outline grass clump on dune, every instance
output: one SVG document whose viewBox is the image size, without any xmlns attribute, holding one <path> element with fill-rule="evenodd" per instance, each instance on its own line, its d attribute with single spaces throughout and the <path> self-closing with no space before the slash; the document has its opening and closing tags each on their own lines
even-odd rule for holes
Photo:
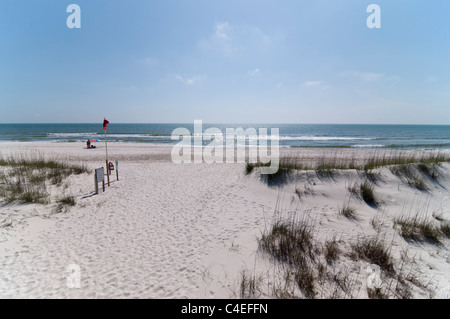
<svg viewBox="0 0 450 319">
<path fill-rule="evenodd" d="M 339 246 L 337 241 L 334 237 L 332 240 L 326 242 L 325 245 L 325 258 L 328 263 L 332 263 L 333 262 L 337 259 L 340 252 Z"/>
<path fill-rule="evenodd" d="M 385 153 L 376 153 L 369 158 L 363 158 L 358 160 L 354 158 L 346 158 L 337 153 L 333 156 L 322 156 L 315 159 L 289 156 L 280 158 L 279 165 L 279 169 L 277 173 L 264 175 L 266 181 L 270 184 L 280 180 L 285 180 L 285 177 L 294 171 L 314 171 L 319 178 L 326 179 L 333 179 L 338 175 L 339 171 L 346 170 L 351 170 L 364 171 L 367 177 L 376 182 L 377 176 L 372 170 L 387 167 L 391 169 L 392 173 L 400 177 L 405 177 L 409 185 L 420 190 L 427 190 L 426 181 L 421 177 L 423 176 L 435 181 L 439 178 L 438 167 L 443 163 L 450 162 L 450 157 L 440 153 L 429 153 L 419 157 L 413 154 L 402 152 L 394 154 Z M 245 169 L 247 175 L 251 173 L 256 168 L 270 165 L 259 163 L 247 163 Z"/>
<path fill-rule="evenodd" d="M 338 213 L 343 216 L 350 220 L 358 220 L 357 216 L 356 215 L 356 210 L 353 208 L 347 205 L 342 206 L 344 207 L 338 209 Z"/>
<path fill-rule="evenodd" d="M 444 236 L 448 238 L 450 238 L 450 225 L 448 224 L 445 224 L 441 225 L 441 231 Z"/>
<path fill-rule="evenodd" d="M 374 192 L 374 189 L 372 185 L 369 181 L 366 181 L 360 185 L 360 191 L 362 199 L 363 199 L 367 204 L 375 206 L 377 204 Z"/>
<path fill-rule="evenodd" d="M 433 225 L 431 222 L 416 217 L 410 218 L 402 217 L 394 220 L 394 225 L 399 227 L 400 234 L 405 240 L 410 241 L 426 242 L 435 243 L 435 244 L 440 243 L 440 239 L 444 234 L 448 237 L 445 233 L 449 231 L 445 229 L 445 226 L 438 227 Z"/>
<path fill-rule="evenodd" d="M 303 222 L 292 220 L 279 220 L 273 224 L 271 228 L 263 234 L 259 240 L 259 246 L 261 250 L 269 254 L 276 261 L 287 266 L 289 282 L 292 280 L 307 298 L 314 298 L 316 294 L 315 289 L 315 280 L 314 271 L 311 267 L 310 264 L 314 257 L 313 228 Z"/>
<path fill-rule="evenodd" d="M 244 271 L 241 273 L 240 292 L 239 294 L 241 299 L 253 299 L 259 297 L 259 295 L 261 291 L 261 287 L 262 279 L 253 274 L 246 274 L 248 273 Z"/>
<path fill-rule="evenodd" d="M 32 203 L 47 204 L 50 202 L 47 190 L 48 184 L 56 185 L 60 185 L 65 178 L 71 175 L 77 175 L 90 172 L 85 165 L 80 165 L 70 164 L 66 161 L 48 160 L 41 156 L 26 156 L 23 155 L 14 157 L 10 156 L 0 158 L 0 168 L 3 168 L 0 174 L 0 196 L 5 198 L 8 202 L 15 201 L 23 201 L 27 203 Z"/>
<path fill-rule="evenodd" d="M 373 238 L 360 238 L 356 243 L 352 245 L 352 249 L 355 256 L 377 265 L 383 270 L 389 273 L 393 271 L 393 260 L 390 254 L 390 249 L 384 243 L 384 242 L 375 237 Z"/>
<path fill-rule="evenodd" d="M 408 183 L 408 185 L 422 191 L 428 190 L 427 184 L 424 178 L 424 176 L 429 178 L 435 181 L 438 177 L 436 169 L 431 167 L 431 164 L 424 164 L 422 163 L 417 165 L 408 164 L 404 164 L 391 167 L 391 172 L 395 175 L 404 180 Z"/>
<path fill-rule="evenodd" d="M 273 225 L 269 232 L 264 233 L 259 241 L 259 245 L 262 250 L 270 254 L 275 260 L 292 265 L 305 266 L 305 255 L 310 255 L 313 247 L 312 238 L 312 229 L 308 226 L 302 223 L 297 223 L 286 221 L 279 221 Z"/>
</svg>

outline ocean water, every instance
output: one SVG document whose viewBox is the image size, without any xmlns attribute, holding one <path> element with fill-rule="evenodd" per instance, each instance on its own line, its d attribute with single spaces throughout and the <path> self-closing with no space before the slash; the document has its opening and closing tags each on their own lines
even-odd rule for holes
<svg viewBox="0 0 450 319">
<path fill-rule="evenodd" d="M 260 128 L 267 128 L 270 136 L 270 128 L 279 128 L 279 142 L 281 146 L 292 147 L 328 147 L 351 148 L 390 149 L 450 149 L 450 125 L 360 125 L 314 124 L 212 124 L 203 123 L 203 130 L 214 127 L 220 129 L 225 136 L 226 128 L 255 128 L 258 133 Z M 89 139 L 97 139 L 103 142 L 105 137 L 101 122 L 97 124 L 0 124 L 0 142 L 31 142 L 36 141 L 84 143 Z M 127 124 L 109 123 L 107 131 L 107 140 L 117 142 L 132 142 L 162 144 L 174 144 L 179 142 L 171 140 L 172 131 L 177 128 L 185 128 L 194 134 L 194 124 Z M 255 138 L 258 136 L 250 136 L 249 138 Z"/>
</svg>

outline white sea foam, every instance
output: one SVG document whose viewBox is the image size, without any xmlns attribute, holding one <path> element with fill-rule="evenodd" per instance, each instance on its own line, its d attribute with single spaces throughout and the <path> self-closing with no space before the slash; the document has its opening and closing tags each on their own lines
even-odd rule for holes
<svg viewBox="0 0 450 319">
<path fill-rule="evenodd" d="M 104 134 L 95 132 L 93 133 L 48 133 L 49 138 L 50 137 L 58 137 L 63 138 L 78 137 L 99 138 L 99 139 L 105 136 Z M 153 138 L 170 139 L 170 136 L 166 136 L 147 134 L 107 134 L 107 138 Z"/>
<path fill-rule="evenodd" d="M 380 144 L 369 144 L 365 145 L 353 145 L 350 147 L 355 148 L 379 148 L 386 147 L 386 145 Z"/>
</svg>

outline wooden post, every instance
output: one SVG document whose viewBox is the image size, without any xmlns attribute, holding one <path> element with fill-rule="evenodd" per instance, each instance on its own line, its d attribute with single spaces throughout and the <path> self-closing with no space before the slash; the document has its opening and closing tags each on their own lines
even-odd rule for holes
<svg viewBox="0 0 450 319">
<path fill-rule="evenodd" d="M 97 171 L 95 171 L 94 179 L 95 183 L 95 193 L 98 194 L 98 182 L 97 175 Z"/>
<path fill-rule="evenodd" d="M 118 166 L 118 161 L 114 162 L 116 163 L 116 168 L 115 166 L 116 172 L 116 180 L 119 181 Z"/>
<path fill-rule="evenodd" d="M 109 177 L 110 173 L 108 160 L 106 160 L 106 173 L 107 177 L 108 187 L 110 187 L 110 179 Z"/>
</svg>

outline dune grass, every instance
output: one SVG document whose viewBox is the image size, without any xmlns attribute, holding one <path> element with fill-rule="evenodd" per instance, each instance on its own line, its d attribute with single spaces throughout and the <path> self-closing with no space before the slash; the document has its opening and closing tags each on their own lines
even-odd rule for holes
<svg viewBox="0 0 450 319">
<path fill-rule="evenodd" d="M 438 227 L 434 225 L 430 222 L 416 216 L 412 218 L 402 217 L 394 220 L 394 225 L 399 227 L 399 231 L 401 235 L 405 240 L 409 241 L 424 242 L 428 242 L 436 244 L 440 244 L 442 236 L 448 236 L 448 229 L 445 228 L 445 226 Z"/>
<path fill-rule="evenodd" d="M 277 261 L 291 265 L 302 267 L 306 265 L 306 255 L 311 255 L 313 246 L 312 239 L 312 228 L 303 223 L 299 223 L 281 220 L 276 222 L 268 232 L 263 233 L 259 242 L 259 245 L 262 250 L 268 253 Z"/>
<path fill-rule="evenodd" d="M 358 278 L 359 274 L 341 268 L 340 265 L 351 261 L 363 265 L 367 263 L 378 265 L 383 273 L 382 287 L 371 289 L 367 288 L 368 297 L 373 299 L 396 298 L 409 298 L 411 294 L 408 280 L 412 283 L 404 274 L 401 267 L 397 270 L 394 266 L 396 262 L 391 253 L 391 246 L 386 245 L 385 241 L 376 236 L 368 236 L 360 237 L 347 243 L 338 241 L 335 236 L 322 244 L 314 238 L 314 229 L 312 225 L 304 220 L 299 220 L 291 215 L 288 219 L 277 218 L 270 227 L 263 232 L 259 240 L 259 249 L 270 256 L 279 274 L 279 281 L 272 285 L 272 296 L 279 298 L 306 298 L 310 299 L 321 298 L 358 298 L 362 284 Z M 265 286 L 259 279 L 255 281 L 256 276 L 241 278 L 242 290 L 248 298 L 255 295 L 250 291 L 255 291 Z"/>
<path fill-rule="evenodd" d="M 437 178 L 436 167 L 443 163 L 450 162 L 450 157 L 440 152 L 424 154 L 420 156 L 400 152 L 393 155 L 394 154 L 383 153 L 358 161 L 354 158 L 340 158 L 337 156 L 325 156 L 318 158 L 312 162 L 311 160 L 303 159 L 300 157 L 286 157 L 280 158 L 279 169 L 306 171 L 304 170 L 326 171 L 341 170 L 349 170 L 353 169 L 363 171 L 369 171 L 383 167 L 396 166 L 402 166 L 414 164 L 423 172 L 432 177 Z M 246 167 L 246 171 L 252 171 L 254 168 L 266 166 L 269 164 L 263 164 L 259 163 L 247 163 Z"/>
<path fill-rule="evenodd" d="M 377 205 L 377 201 L 374 192 L 374 188 L 372 184 L 368 181 L 367 180 L 365 181 L 360 186 L 360 193 L 362 198 L 366 203 L 370 205 L 375 206 Z"/>
<path fill-rule="evenodd" d="M 259 276 L 254 275 L 256 274 L 248 274 L 248 272 L 244 271 L 242 271 L 240 284 L 239 295 L 241 299 L 253 299 L 259 297 L 261 290 L 262 278 Z"/>
<path fill-rule="evenodd" d="M 356 170 L 364 173 L 365 177 L 373 183 L 377 182 L 378 177 L 374 170 L 386 167 L 390 168 L 391 172 L 400 178 L 404 178 L 410 186 L 425 192 L 428 188 L 427 180 L 436 181 L 439 177 L 438 168 L 443 163 L 450 162 L 450 157 L 440 153 L 427 153 L 419 156 L 409 153 L 398 152 L 394 154 L 390 153 L 378 153 L 368 158 L 356 160 L 355 158 L 344 158 L 338 154 L 335 156 L 323 156 L 315 159 L 296 157 L 291 156 L 280 158 L 278 172 L 274 174 L 268 174 L 262 175 L 264 180 L 269 185 L 274 185 L 281 184 L 287 181 L 290 174 L 296 171 L 314 171 L 319 179 L 334 179 L 339 176 L 339 172 L 345 170 Z M 254 163 L 247 163 L 245 169 L 247 175 L 254 171 L 255 168 L 267 166 L 270 164 Z"/>
<path fill-rule="evenodd" d="M 302 298 L 314 299 L 319 298 L 361 298 L 361 291 L 366 290 L 368 299 L 383 299 L 394 298 L 407 299 L 413 297 L 412 293 L 415 288 L 423 289 L 432 294 L 432 290 L 428 289 L 417 276 L 415 271 L 408 266 L 415 260 L 410 260 L 407 253 L 401 253 L 401 258 L 396 258 L 394 241 L 390 244 L 386 241 L 384 236 L 364 234 L 349 240 L 338 240 L 336 236 L 326 239 L 316 235 L 317 231 L 315 224 L 308 214 L 297 215 L 297 211 L 282 214 L 276 210 L 271 224 L 267 225 L 258 240 L 259 250 L 268 256 L 273 263 L 273 273 L 265 273 L 261 276 L 253 275 L 241 276 L 241 297 L 251 298 L 258 297 L 272 297 L 285 299 Z M 377 265 L 380 271 L 377 275 L 379 279 L 371 285 L 360 279 L 366 275 L 370 265 Z M 267 286 L 267 293 L 263 288 Z M 447 225 L 444 220 L 442 225 Z M 366 274 L 360 272 L 365 270 Z"/>
<path fill-rule="evenodd" d="M 2 168 L 0 175 L 0 196 L 4 198 L 9 202 L 16 201 L 22 201 L 28 203 L 48 204 L 50 202 L 47 188 L 48 184 L 56 185 L 60 185 L 64 179 L 71 175 L 78 175 L 84 173 L 90 173 L 86 166 L 71 164 L 67 161 L 51 160 L 46 159 L 42 156 L 29 156 L 21 155 L 14 157 L 12 156 L 0 158 L 0 168 Z"/>
<path fill-rule="evenodd" d="M 442 224 L 440 228 L 442 233 L 445 237 L 450 238 L 450 225 L 448 224 Z"/>
<path fill-rule="evenodd" d="M 343 216 L 350 220 L 354 220 L 357 221 L 358 219 L 356 214 L 356 210 L 348 205 L 344 205 L 344 206 L 338 209 L 338 214 Z"/>
<path fill-rule="evenodd" d="M 376 237 L 371 238 L 367 237 L 368 238 L 359 238 L 358 241 L 351 246 L 354 256 L 365 260 L 369 262 L 377 265 L 383 270 L 391 274 L 393 270 L 393 260 L 390 253 L 390 249 L 383 241 Z"/>
<path fill-rule="evenodd" d="M 438 178 L 437 170 L 435 164 L 430 164 L 420 163 L 415 165 L 411 164 L 403 164 L 391 167 L 391 172 L 395 175 L 401 179 L 405 180 L 408 185 L 422 191 L 426 191 L 428 189 L 428 185 L 426 181 L 426 177 L 427 178 L 435 182 Z"/>
<path fill-rule="evenodd" d="M 314 298 L 316 294 L 315 289 L 315 280 L 314 271 L 310 264 L 314 257 L 313 229 L 307 223 L 293 219 L 287 220 L 280 219 L 273 224 L 271 228 L 264 232 L 259 240 L 259 248 L 270 255 L 274 261 L 285 265 L 290 269 L 285 278 L 289 282 L 292 280 L 301 292 L 302 291 L 306 298 Z M 287 282 L 285 286 L 290 283 Z"/>
<path fill-rule="evenodd" d="M 335 237 L 334 239 L 325 242 L 325 258 L 328 263 L 331 263 L 335 261 L 338 257 L 341 251 L 340 251 L 338 242 Z"/>
</svg>

